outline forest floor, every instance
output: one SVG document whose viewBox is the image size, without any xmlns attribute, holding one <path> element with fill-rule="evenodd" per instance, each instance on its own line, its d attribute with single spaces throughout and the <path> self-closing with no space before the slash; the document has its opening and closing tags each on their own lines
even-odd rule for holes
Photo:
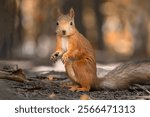
<svg viewBox="0 0 150 117">
<path fill-rule="evenodd" d="M 37 100 L 78 100 L 82 99 L 103 100 L 114 100 L 145 99 L 150 99 L 150 94 L 148 90 L 150 90 L 150 85 L 142 85 L 141 87 L 137 86 L 132 86 L 125 90 L 102 90 L 98 91 L 82 92 L 73 92 L 69 90 L 61 84 L 69 80 L 68 79 L 63 66 L 59 61 L 55 66 L 35 66 L 28 69 L 24 67 L 22 67 L 22 63 L 20 63 L 16 65 L 12 64 L 12 62 L 0 61 L 0 78 L 3 73 L 10 76 L 6 79 L 2 77 L 0 80 L 0 99 L 11 99 L 16 100 L 14 99 Z M 98 76 L 102 76 L 106 74 L 106 73 L 115 68 L 118 64 L 114 64 L 106 65 L 97 64 L 97 66 Z M 16 79 L 15 80 L 11 78 L 9 77 L 12 76 L 12 75 L 16 77 Z M 20 65 L 21 67 L 21 72 L 17 73 L 19 68 Z M 16 76 L 17 74 L 21 80 L 18 80 Z M 27 62 L 23 62 L 25 66 L 26 64 L 27 66 Z"/>
</svg>

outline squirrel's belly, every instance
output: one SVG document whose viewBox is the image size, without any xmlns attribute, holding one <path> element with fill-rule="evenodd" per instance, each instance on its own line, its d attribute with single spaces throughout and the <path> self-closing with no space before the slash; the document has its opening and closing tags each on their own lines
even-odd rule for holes
<svg viewBox="0 0 150 117">
<path fill-rule="evenodd" d="M 77 77 L 76 79 L 75 73 L 72 66 L 72 63 L 69 63 L 65 65 L 66 71 L 69 77 L 72 81 L 77 82 Z"/>
<path fill-rule="evenodd" d="M 66 52 L 68 49 L 68 37 L 62 37 L 62 49 Z"/>
</svg>

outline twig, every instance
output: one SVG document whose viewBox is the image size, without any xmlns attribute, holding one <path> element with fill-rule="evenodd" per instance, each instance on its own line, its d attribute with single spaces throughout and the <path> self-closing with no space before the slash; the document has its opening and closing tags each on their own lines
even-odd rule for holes
<svg viewBox="0 0 150 117">
<path fill-rule="evenodd" d="M 0 79 L 4 79 L 11 80 L 19 82 L 25 82 L 29 81 L 27 80 L 25 75 L 22 70 L 23 69 L 18 69 L 18 70 L 10 72 L 2 71 L 0 71 Z"/>
<path fill-rule="evenodd" d="M 26 82 L 29 81 L 24 78 L 20 76 L 14 75 L 0 75 L 0 79 L 4 79 L 11 80 L 19 82 Z"/>
<path fill-rule="evenodd" d="M 150 91 L 148 90 L 144 87 L 138 84 L 133 84 L 136 86 L 140 88 L 146 92 L 146 93 L 150 95 Z"/>
<path fill-rule="evenodd" d="M 150 96 L 136 96 L 136 98 L 141 99 L 145 99 L 150 100 Z"/>
<path fill-rule="evenodd" d="M 5 71 L 0 70 L 0 74 L 5 74 L 10 75 L 10 73 Z"/>
</svg>

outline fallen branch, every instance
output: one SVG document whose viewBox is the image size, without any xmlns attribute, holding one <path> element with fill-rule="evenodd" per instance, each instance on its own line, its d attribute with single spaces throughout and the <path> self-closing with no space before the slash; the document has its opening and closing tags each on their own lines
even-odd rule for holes
<svg viewBox="0 0 150 117">
<path fill-rule="evenodd" d="M 138 84 L 133 84 L 137 87 L 138 87 L 144 91 L 148 94 L 150 95 L 150 91 L 148 90 L 144 87 Z"/>
<path fill-rule="evenodd" d="M 29 81 L 24 78 L 16 75 L 0 75 L 0 79 L 4 79 L 11 80 L 19 82 L 26 82 Z"/>
<path fill-rule="evenodd" d="M 150 100 L 150 96 L 136 96 L 137 99 L 141 99 Z"/>
<path fill-rule="evenodd" d="M 23 73 L 22 69 L 18 69 L 18 70 L 10 72 L 2 71 L 0 71 L 0 79 L 4 79 L 11 80 L 19 82 L 27 82 L 28 80 L 26 78 L 24 73 Z"/>
</svg>

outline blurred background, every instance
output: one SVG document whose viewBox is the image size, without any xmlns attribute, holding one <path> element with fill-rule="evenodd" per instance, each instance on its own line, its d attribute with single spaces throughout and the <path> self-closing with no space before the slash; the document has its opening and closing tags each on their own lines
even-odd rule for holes
<svg viewBox="0 0 150 117">
<path fill-rule="evenodd" d="M 67 13 L 71 7 L 75 9 L 75 21 L 77 29 L 85 36 L 89 39 L 96 51 L 96 58 L 98 62 L 102 62 L 106 63 L 110 62 L 123 61 L 134 59 L 142 59 L 150 57 L 150 0 L 0 0 L 0 60 L 26 60 L 33 61 L 39 63 L 45 64 L 50 63 L 49 58 L 51 54 L 54 50 L 56 41 L 55 39 L 56 15 L 57 8 L 61 8 L 65 14 Z"/>
</svg>

